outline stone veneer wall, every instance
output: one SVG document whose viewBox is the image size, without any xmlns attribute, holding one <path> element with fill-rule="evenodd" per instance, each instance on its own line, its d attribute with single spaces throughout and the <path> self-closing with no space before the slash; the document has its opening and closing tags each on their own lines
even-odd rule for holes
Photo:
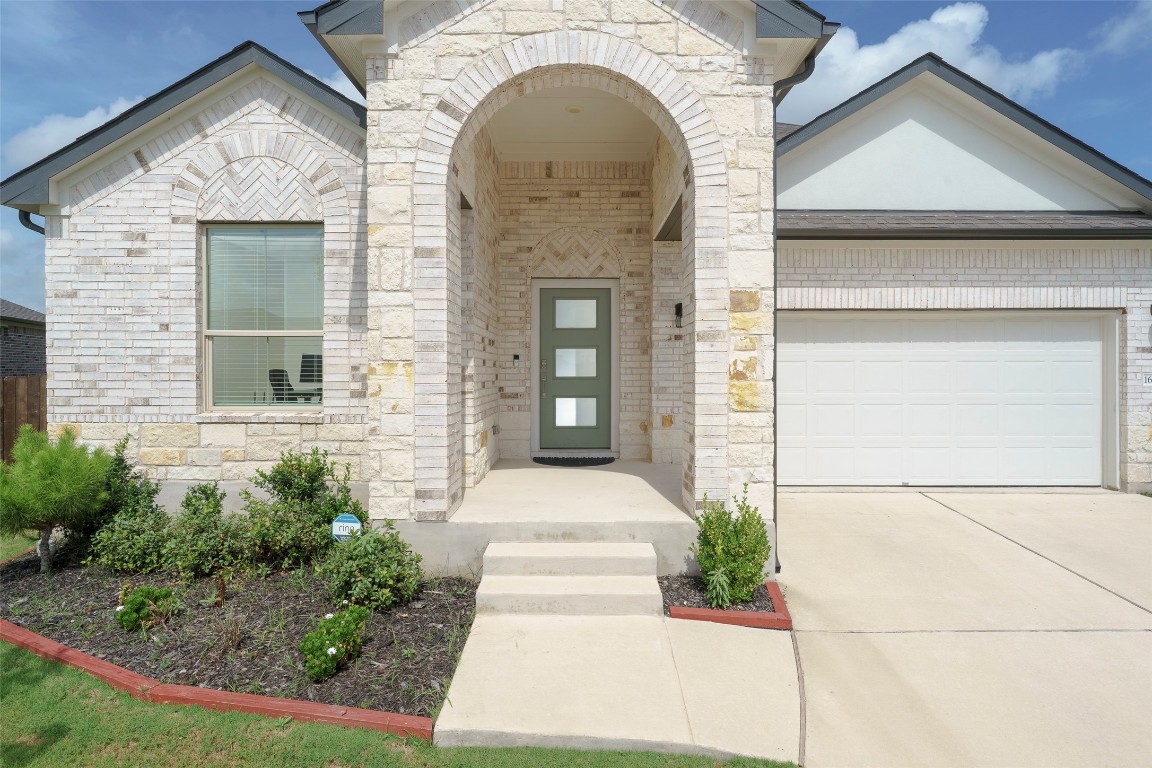
<svg viewBox="0 0 1152 768">
<path fill-rule="evenodd" d="M 1152 387 L 1143 385 L 1143 376 L 1152 372 L 1152 241 L 1061 241 L 889 242 L 836 242 L 780 241 L 779 246 L 778 300 L 780 309 L 1032 309 L 1095 308 L 1124 310 L 1120 351 L 1120 475 L 1122 486 L 1131 491 L 1152 490 Z"/>
<path fill-rule="evenodd" d="M 519 353 L 524 365 L 504 368 L 500 379 L 501 415 L 500 454 L 510 457 L 528 457 L 532 414 L 530 398 L 532 333 L 532 278 L 619 278 L 620 343 L 619 356 L 620 403 L 619 444 L 622 459 L 650 460 L 650 306 L 651 298 L 650 179 L 648 163 L 636 162 L 503 162 L 499 164 L 500 188 L 499 297 L 504 334 L 499 356 L 504 361 Z"/>
<path fill-rule="evenodd" d="M 770 519 L 774 498 L 772 401 L 773 219 L 772 163 L 774 146 L 771 62 L 743 54 L 745 26 L 717 3 L 688 0 L 671 4 L 639 0 L 497 0 L 485 4 L 435 3 L 400 23 L 396 55 L 369 56 L 367 68 L 370 123 L 368 158 L 371 179 L 369 243 L 399 279 L 382 286 L 369 309 L 369 325 L 380 342 L 371 346 L 369 391 L 382 395 L 369 409 L 381 429 L 373 451 L 412 444 L 414 494 L 403 484 L 373 486 L 373 508 L 391 516 L 413 515 L 424 520 L 447 519 L 460 501 L 453 421 L 461 410 L 448 373 L 459 355 L 459 333 L 451 330 L 458 287 L 450 281 L 458 259 L 453 191 L 463 182 L 461 155 L 495 109 L 529 91 L 558 86 L 597 87 L 629 99 L 657 123 L 685 165 L 692 186 L 685 196 L 685 249 L 691 249 L 691 352 L 682 358 L 695 374 L 684 419 L 693 422 L 687 457 L 686 492 L 693 505 L 705 491 L 719 499 L 749 480 L 752 499 Z M 416 324 L 414 350 L 408 354 L 406 316 L 425 307 L 439 311 L 440 324 Z M 739 176 L 739 191 L 728 187 Z"/>
<path fill-rule="evenodd" d="M 132 452 L 149 474 L 176 487 L 202 480 L 240 481 L 271 465 L 282 450 L 324 447 L 338 460 L 349 464 L 360 491 L 376 470 L 366 449 L 369 430 L 366 406 L 366 278 L 363 132 L 331 116 L 266 74 L 246 76 L 167 130 L 125 148 L 115 159 L 62 180 L 62 213 L 47 217 L 46 263 L 49 405 L 52 430 L 73 423 L 84 441 L 109 447 L 127 433 Z M 245 413 L 207 411 L 203 406 L 201 311 L 202 227 L 205 223 L 311 221 L 324 225 L 324 403 L 322 411 Z"/>
</svg>

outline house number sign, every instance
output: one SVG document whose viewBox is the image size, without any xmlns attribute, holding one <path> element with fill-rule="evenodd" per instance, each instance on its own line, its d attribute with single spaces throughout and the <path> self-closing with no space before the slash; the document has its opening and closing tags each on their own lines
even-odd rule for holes
<svg viewBox="0 0 1152 768">
<path fill-rule="evenodd" d="M 331 528 L 331 533 L 334 539 L 340 542 L 346 541 L 362 532 L 362 525 L 358 519 L 353 515 L 349 514 L 341 514 L 332 521 Z"/>
<path fill-rule="evenodd" d="M 1146 387 L 1152 387 L 1152 374 L 1143 374 L 1143 385 Z"/>
</svg>

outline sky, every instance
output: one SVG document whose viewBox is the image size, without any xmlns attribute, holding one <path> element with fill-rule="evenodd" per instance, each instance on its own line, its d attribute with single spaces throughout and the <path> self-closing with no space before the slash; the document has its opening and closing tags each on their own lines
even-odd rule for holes
<svg viewBox="0 0 1152 768">
<path fill-rule="evenodd" d="M 982 0 L 978 2 L 929 2 L 922 0 L 806 0 L 818 11 L 843 26 L 818 58 L 815 75 L 789 93 L 777 114 L 780 121 L 804 123 L 930 50 L 1146 178 L 1152 177 L 1152 0 Z M 10 176 L 251 38 L 351 96 L 355 90 L 295 15 L 320 3 L 307 0 L 0 0 L 0 178 Z M 43 238 L 21 226 L 13 209 L 0 211 L 0 297 L 43 311 Z"/>
</svg>

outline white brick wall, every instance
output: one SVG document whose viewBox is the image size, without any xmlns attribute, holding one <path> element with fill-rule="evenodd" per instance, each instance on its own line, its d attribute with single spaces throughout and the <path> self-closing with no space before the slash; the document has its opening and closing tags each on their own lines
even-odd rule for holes
<svg viewBox="0 0 1152 768">
<path fill-rule="evenodd" d="M 1120 341 L 1120 477 L 1122 486 L 1131 491 L 1152 490 L 1152 387 L 1143 386 L 1143 374 L 1152 373 L 1152 241 L 988 241 L 928 243 L 783 241 L 779 242 L 778 295 L 779 309 L 1031 309 L 1094 308 L 1123 310 L 1123 337 Z"/>
<path fill-rule="evenodd" d="M 363 136 L 265 73 L 246 76 L 160 134 L 144 138 L 101 166 L 62 180 L 62 214 L 48 217 L 46 276 L 48 307 L 50 417 L 54 425 L 81 424 L 84 439 L 109 446 L 125 433 L 132 436 L 142 464 L 158 479 L 177 481 L 242 479 L 276 459 L 279 451 L 320 445 L 351 464 L 355 481 L 366 482 L 375 470 L 364 448 L 368 430 L 365 402 L 365 286 Z M 203 271 L 202 223 L 308 220 L 324 224 L 324 314 L 325 400 L 323 411 L 306 415 L 211 413 L 204 410 L 200 277 Z M 230 435 L 227 446 L 218 441 L 223 431 Z"/>
</svg>

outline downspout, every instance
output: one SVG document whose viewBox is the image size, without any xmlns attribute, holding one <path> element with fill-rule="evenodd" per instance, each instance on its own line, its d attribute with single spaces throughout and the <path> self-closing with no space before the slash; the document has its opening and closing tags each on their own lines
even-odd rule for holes
<svg viewBox="0 0 1152 768">
<path fill-rule="evenodd" d="M 826 43 L 831 39 L 831 35 L 825 35 L 813 48 L 804 61 L 802 69 L 795 74 L 775 83 L 775 92 L 773 97 L 774 111 L 791 87 L 807 81 L 815 71 L 816 59 Z M 779 494 L 778 495 L 778 476 L 774 481 L 773 525 L 776 532 L 776 559 L 775 573 L 780 573 L 782 569 L 782 561 L 780 557 L 780 534 L 778 522 Z M 774 199 L 773 212 L 773 229 L 774 247 L 778 242 L 777 238 L 778 226 L 778 208 Z M 774 473 L 778 473 L 778 434 L 773 441 L 773 461 Z M 773 382 L 777 381 L 777 365 L 778 345 L 773 343 Z M 778 284 L 778 270 L 779 258 L 773 258 L 774 275 L 773 284 L 774 293 Z M 773 328 L 778 327 L 778 301 L 773 300 Z M 775 195 L 777 164 L 773 158 L 772 169 L 772 188 Z M 778 393 L 774 385 L 773 422 L 778 423 L 775 412 Z"/>
<path fill-rule="evenodd" d="M 19 210 L 18 215 L 19 223 L 26 228 L 45 236 L 45 228 L 34 223 L 31 219 L 31 213 L 24 210 Z"/>
</svg>

